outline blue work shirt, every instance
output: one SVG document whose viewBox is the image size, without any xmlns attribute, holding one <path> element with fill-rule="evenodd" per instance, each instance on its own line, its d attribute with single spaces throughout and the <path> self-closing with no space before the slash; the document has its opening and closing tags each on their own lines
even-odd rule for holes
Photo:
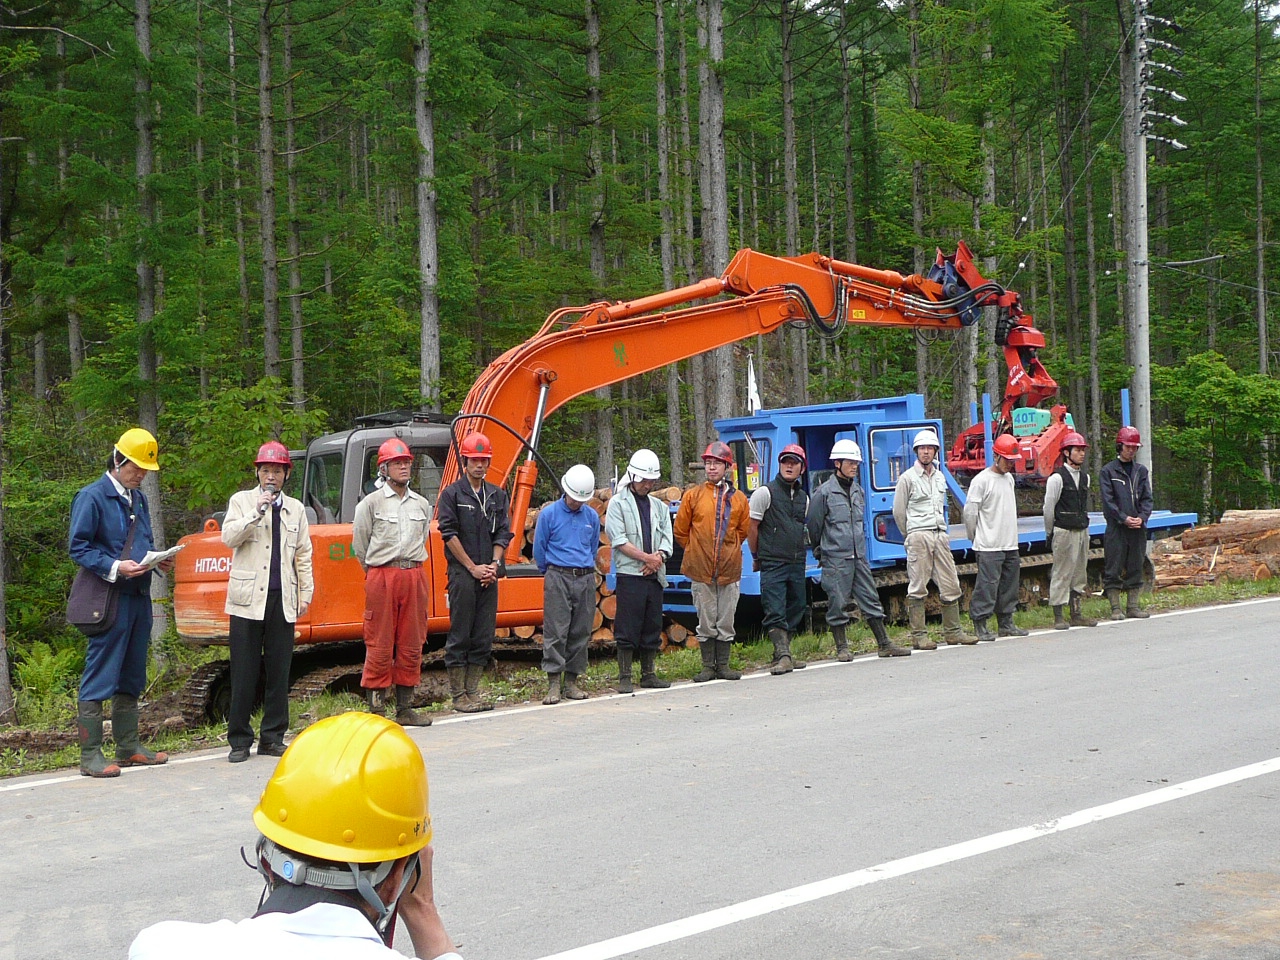
<svg viewBox="0 0 1280 960">
<path fill-rule="evenodd" d="M 545 508 L 538 513 L 534 542 L 534 561 L 541 572 L 545 573 L 550 565 L 575 568 L 594 568 L 596 560 L 596 553 L 600 545 L 600 518 L 594 509 L 584 503 L 577 511 L 569 509 L 563 496 L 552 505 Z"/>
</svg>

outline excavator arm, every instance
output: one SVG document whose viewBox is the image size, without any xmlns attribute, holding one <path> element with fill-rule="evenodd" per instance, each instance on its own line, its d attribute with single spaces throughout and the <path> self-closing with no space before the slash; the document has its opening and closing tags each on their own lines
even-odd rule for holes
<svg viewBox="0 0 1280 960">
<path fill-rule="evenodd" d="M 552 313 L 537 334 L 498 357 L 477 379 L 463 405 L 455 435 L 486 428 L 483 415 L 502 421 L 535 449 L 545 417 L 575 397 L 724 345 L 769 332 L 789 323 L 811 325 L 827 336 L 837 336 L 847 324 L 957 330 L 976 322 L 984 305 L 1000 308 L 999 340 L 1003 340 L 1010 373 L 1004 404 L 1010 411 L 1020 398 L 1051 396 L 1057 387 L 1034 355 L 1045 339 L 1022 310 L 1018 295 L 982 278 L 966 246 L 962 242 L 953 256 L 939 255 L 927 277 L 874 269 L 816 254 L 778 258 L 745 248 L 737 253 L 721 276 L 640 299 L 567 308 Z M 494 448 L 489 478 L 504 485 L 516 468 L 512 506 L 512 528 L 521 529 L 538 475 L 533 455 L 516 467 L 523 445 L 507 431 L 487 429 Z M 459 476 L 457 458 L 449 457 L 441 483 L 445 486 Z M 696 303 L 727 294 L 734 298 Z M 513 542 L 512 563 L 519 556 Z"/>
</svg>

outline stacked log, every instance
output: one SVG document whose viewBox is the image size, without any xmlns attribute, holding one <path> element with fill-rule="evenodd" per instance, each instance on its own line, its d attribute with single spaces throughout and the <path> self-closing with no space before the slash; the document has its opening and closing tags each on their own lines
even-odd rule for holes
<svg viewBox="0 0 1280 960">
<path fill-rule="evenodd" d="M 1156 572 L 1156 589 L 1165 589 L 1213 583 L 1219 580 L 1264 580 L 1280 573 L 1280 510 L 1231 510 L 1224 513 L 1219 523 L 1192 528 L 1183 533 L 1180 542 L 1172 539 L 1157 542 L 1152 557 Z"/>
</svg>

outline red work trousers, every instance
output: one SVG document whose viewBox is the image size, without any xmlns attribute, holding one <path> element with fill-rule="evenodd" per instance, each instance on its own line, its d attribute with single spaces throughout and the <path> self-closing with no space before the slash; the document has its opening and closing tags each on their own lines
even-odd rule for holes
<svg viewBox="0 0 1280 960">
<path fill-rule="evenodd" d="M 360 686 L 366 689 L 385 689 L 393 685 L 414 687 L 420 682 L 422 654 L 427 635 L 428 591 L 422 567 L 404 569 L 392 566 L 371 567 L 366 574 L 366 608 L 364 614 L 363 633 L 366 651 Z"/>
</svg>

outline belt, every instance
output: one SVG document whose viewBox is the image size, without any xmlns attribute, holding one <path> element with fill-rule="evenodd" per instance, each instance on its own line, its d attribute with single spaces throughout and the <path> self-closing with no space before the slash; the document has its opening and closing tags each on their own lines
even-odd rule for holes
<svg viewBox="0 0 1280 960">
<path fill-rule="evenodd" d="M 548 564 L 548 569 L 561 572 L 571 576 L 580 577 L 596 573 L 594 567 L 584 568 L 569 567 L 552 564 Z"/>
<path fill-rule="evenodd" d="M 380 566 L 389 568 L 412 569 L 422 567 L 423 561 L 405 560 L 394 560 Z"/>
</svg>

